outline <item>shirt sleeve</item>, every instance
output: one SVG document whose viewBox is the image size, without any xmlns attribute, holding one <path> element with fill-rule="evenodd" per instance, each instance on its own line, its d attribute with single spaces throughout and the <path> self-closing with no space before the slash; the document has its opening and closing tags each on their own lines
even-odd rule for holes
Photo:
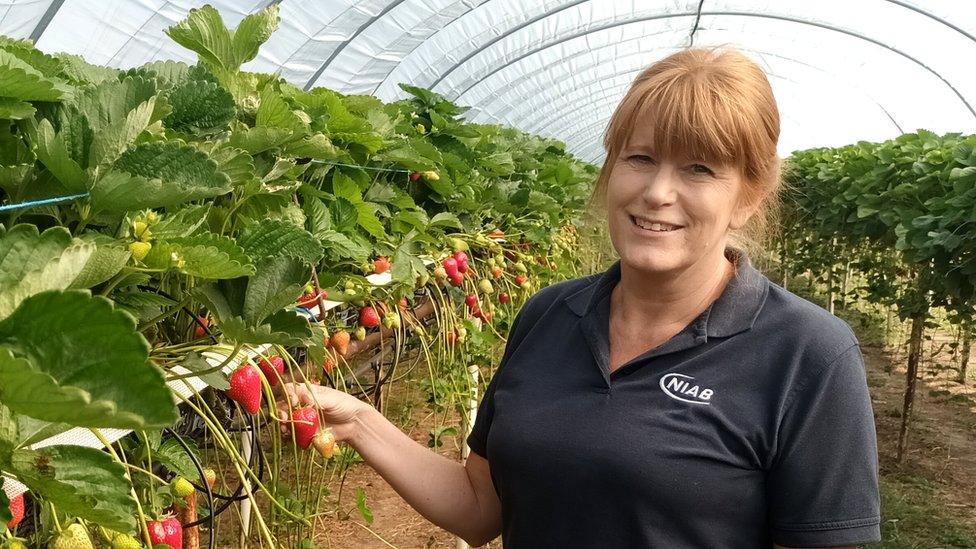
<svg viewBox="0 0 976 549">
<path fill-rule="evenodd" d="M 876 431 L 863 358 L 856 343 L 824 367 L 813 373 L 796 387 L 786 408 L 777 438 L 777 454 L 767 475 L 766 487 L 773 538 L 776 543 L 790 547 L 827 547 L 880 541 L 880 506 Z"/>
<path fill-rule="evenodd" d="M 494 413 L 494 394 L 499 374 L 508 362 L 512 354 L 519 344 L 525 338 L 525 332 L 528 328 L 525 318 L 526 312 L 530 305 L 531 299 L 525 303 L 513 322 L 502 359 L 484 393 L 477 412 L 476 419 L 467 440 L 469 448 L 474 452 L 487 459 L 487 440 Z"/>
</svg>

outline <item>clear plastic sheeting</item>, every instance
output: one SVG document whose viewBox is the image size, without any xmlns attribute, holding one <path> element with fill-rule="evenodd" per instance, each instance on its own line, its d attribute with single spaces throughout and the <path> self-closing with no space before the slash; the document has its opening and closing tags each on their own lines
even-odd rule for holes
<svg viewBox="0 0 976 549">
<path fill-rule="evenodd" d="M 349 94 L 372 94 L 388 101 L 406 96 L 396 84 L 403 82 L 432 89 L 458 103 L 472 107 L 467 116 L 474 121 L 504 124 L 566 141 L 569 150 L 587 161 L 602 162 L 602 135 L 610 115 L 638 71 L 656 60 L 688 46 L 732 45 L 745 51 L 768 72 L 783 115 L 781 153 L 817 146 L 835 146 L 862 140 L 881 140 L 921 128 L 937 132 L 976 132 L 976 2 L 952 0 L 824 0 L 819 2 L 728 0 L 403 0 L 229 1 L 211 1 L 231 27 L 246 15 L 274 3 L 280 4 L 281 26 L 246 70 L 277 73 L 301 88 L 324 86 Z M 164 30 L 206 2 L 154 0 L 0 0 L 0 34 L 35 40 L 40 49 L 80 54 L 93 63 L 126 68 L 162 58 L 193 62 L 195 57 L 164 35 Z"/>
</svg>

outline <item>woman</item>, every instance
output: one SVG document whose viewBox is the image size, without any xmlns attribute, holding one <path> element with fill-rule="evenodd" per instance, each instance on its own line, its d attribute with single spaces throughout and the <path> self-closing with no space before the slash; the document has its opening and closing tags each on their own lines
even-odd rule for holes
<svg viewBox="0 0 976 549">
<path fill-rule="evenodd" d="M 473 454 L 463 466 L 417 445 L 371 407 L 345 394 L 325 388 L 287 387 L 293 402 L 317 403 L 338 439 L 351 444 L 411 505 L 432 522 L 478 546 L 501 534 L 505 548 L 576 547 L 730 548 L 847 547 L 880 539 L 876 440 L 863 363 L 856 338 L 847 324 L 770 282 L 729 239 L 768 217 L 779 183 L 777 106 L 765 75 L 752 61 L 734 50 L 689 49 L 672 55 L 641 72 L 613 115 L 605 137 L 607 157 L 593 195 L 606 209 L 611 241 L 621 260 L 604 273 L 551 286 L 531 297 L 515 320 L 502 362 L 484 396 L 469 442 Z"/>
</svg>

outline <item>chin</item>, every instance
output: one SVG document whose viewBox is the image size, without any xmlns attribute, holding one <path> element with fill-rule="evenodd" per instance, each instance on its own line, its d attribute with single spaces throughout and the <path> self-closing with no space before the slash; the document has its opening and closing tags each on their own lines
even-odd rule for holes
<svg viewBox="0 0 976 549">
<path fill-rule="evenodd" d="M 681 254 L 678 252 L 670 252 L 654 250 L 625 250 L 620 255 L 622 263 L 634 270 L 649 273 L 664 273 L 677 270 L 681 265 Z"/>
</svg>

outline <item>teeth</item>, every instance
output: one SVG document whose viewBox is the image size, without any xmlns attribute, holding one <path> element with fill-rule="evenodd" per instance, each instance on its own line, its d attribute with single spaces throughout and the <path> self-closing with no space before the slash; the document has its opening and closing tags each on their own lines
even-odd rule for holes
<svg viewBox="0 0 976 549">
<path fill-rule="evenodd" d="M 634 217 L 634 220 L 637 225 L 643 229 L 658 232 L 669 232 L 678 229 L 679 227 L 671 225 L 667 225 L 660 223 L 650 223 L 639 218 Z"/>
</svg>

